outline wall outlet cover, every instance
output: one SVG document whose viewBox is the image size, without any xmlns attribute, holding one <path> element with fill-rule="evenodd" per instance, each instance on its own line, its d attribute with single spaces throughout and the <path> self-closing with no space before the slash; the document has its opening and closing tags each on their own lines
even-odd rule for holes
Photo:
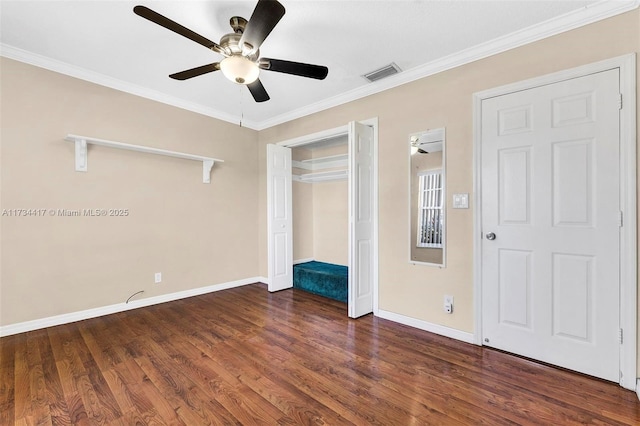
<svg viewBox="0 0 640 426">
<path fill-rule="evenodd" d="M 444 298 L 444 306 L 443 306 L 445 313 L 450 314 L 452 314 L 453 310 L 453 300 L 454 300 L 453 296 L 447 295 L 445 295 Z"/>
</svg>

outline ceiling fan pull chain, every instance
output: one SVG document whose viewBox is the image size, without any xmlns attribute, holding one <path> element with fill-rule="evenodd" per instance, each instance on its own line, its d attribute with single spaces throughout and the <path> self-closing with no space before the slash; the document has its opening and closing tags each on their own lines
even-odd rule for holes
<svg viewBox="0 0 640 426">
<path fill-rule="evenodd" d="M 240 107 L 240 120 L 239 125 L 242 129 L 243 113 L 243 94 L 242 87 L 240 86 L 237 88 L 239 89 Z"/>
</svg>

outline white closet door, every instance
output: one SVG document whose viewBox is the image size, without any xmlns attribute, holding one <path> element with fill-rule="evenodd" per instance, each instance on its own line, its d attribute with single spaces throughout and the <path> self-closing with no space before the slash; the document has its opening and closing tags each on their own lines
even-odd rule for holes
<svg viewBox="0 0 640 426">
<path fill-rule="evenodd" d="M 348 308 L 349 316 L 355 318 L 373 312 L 374 249 L 374 167 L 374 133 L 373 128 L 357 122 L 351 122 L 349 126 L 349 161 L 350 165 L 349 184 L 349 282 Z"/>
<path fill-rule="evenodd" d="M 273 292 L 293 287 L 292 220 L 292 178 L 291 149 L 275 145 L 267 145 L 267 186 L 268 218 L 267 222 L 268 230 L 268 291 Z"/>
</svg>

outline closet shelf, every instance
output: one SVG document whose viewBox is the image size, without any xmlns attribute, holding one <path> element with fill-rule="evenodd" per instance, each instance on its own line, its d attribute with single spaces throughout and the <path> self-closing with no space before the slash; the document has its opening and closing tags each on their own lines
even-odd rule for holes
<svg viewBox="0 0 640 426">
<path fill-rule="evenodd" d="M 204 156 L 190 154 L 143 146 L 88 137 L 68 134 L 65 140 L 75 143 L 75 171 L 87 172 L 87 163 L 88 157 L 87 153 L 89 144 L 104 146 L 119 149 L 172 157 L 202 162 L 203 172 L 203 183 L 210 183 L 210 173 L 215 162 L 224 162 L 223 160 Z"/>
<path fill-rule="evenodd" d="M 341 170 L 334 170 L 330 171 L 313 173 L 298 175 L 292 175 L 292 180 L 305 183 L 311 183 L 331 181 L 347 179 L 348 177 L 348 169 L 343 169 Z"/>
<path fill-rule="evenodd" d="M 317 170 L 321 170 L 331 168 L 343 167 L 347 167 L 348 163 L 348 154 L 341 154 L 337 155 L 315 158 L 299 161 L 292 161 L 292 167 L 301 169 L 313 171 Z"/>
</svg>

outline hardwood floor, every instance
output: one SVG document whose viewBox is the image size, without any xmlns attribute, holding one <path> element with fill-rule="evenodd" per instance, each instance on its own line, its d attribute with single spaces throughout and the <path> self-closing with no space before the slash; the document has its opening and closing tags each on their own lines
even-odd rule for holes
<svg viewBox="0 0 640 426">
<path fill-rule="evenodd" d="M 460 342 L 370 316 L 354 320 L 348 319 L 344 304 L 292 289 L 269 295 L 264 285 L 257 284 L 0 339 L 0 425 L 37 425 L 134 425 L 281 424 L 376 425 L 559 424 L 640 425 L 640 405 L 636 394 L 609 383 L 491 350 Z"/>
</svg>

